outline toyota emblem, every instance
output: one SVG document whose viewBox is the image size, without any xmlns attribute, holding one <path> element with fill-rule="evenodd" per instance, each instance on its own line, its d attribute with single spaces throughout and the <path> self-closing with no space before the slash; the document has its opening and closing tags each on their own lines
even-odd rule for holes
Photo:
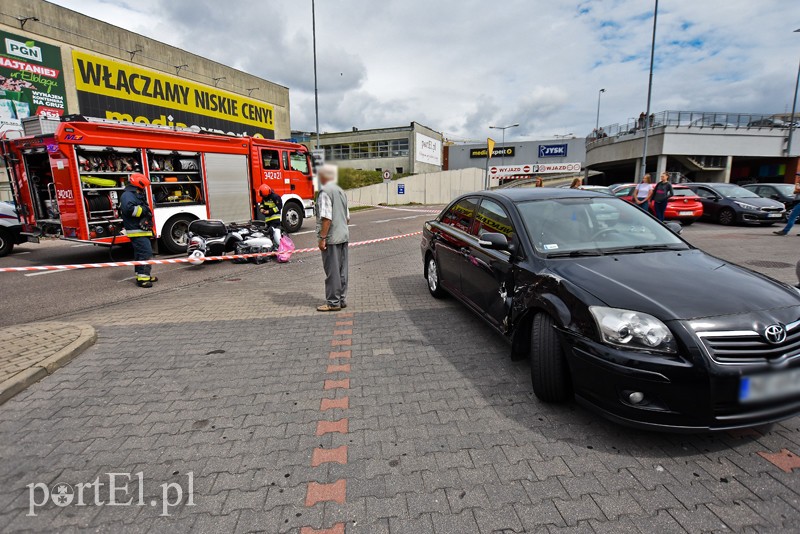
<svg viewBox="0 0 800 534">
<path fill-rule="evenodd" d="M 765 328 L 764 333 L 765 338 L 769 343 L 777 345 L 782 343 L 786 340 L 787 334 L 785 328 L 781 325 L 775 324 L 769 326 Z"/>
</svg>

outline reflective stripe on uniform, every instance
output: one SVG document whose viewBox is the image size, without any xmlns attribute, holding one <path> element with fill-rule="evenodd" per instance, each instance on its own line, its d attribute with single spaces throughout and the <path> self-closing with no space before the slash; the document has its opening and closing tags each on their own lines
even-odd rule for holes
<svg viewBox="0 0 800 534">
<path fill-rule="evenodd" d="M 135 206 L 132 211 L 132 216 L 136 218 L 137 217 L 141 217 L 142 213 L 143 215 L 143 210 L 142 206 Z"/>
<path fill-rule="evenodd" d="M 130 231 L 126 230 L 126 234 L 129 238 L 138 237 L 152 237 L 153 235 L 152 231 Z"/>
<path fill-rule="evenodd" d="M 268 222 L 278 220 L 282 219 L 280 218 L 282 217 L 278 214 L 267 217 L 265 220 Z"/>
<path fill-rule="evenodd" d="M 151 280 L 151 276 L 147 275 L 137 275 L 137 281 L 149 281 Z"/>
</svg>

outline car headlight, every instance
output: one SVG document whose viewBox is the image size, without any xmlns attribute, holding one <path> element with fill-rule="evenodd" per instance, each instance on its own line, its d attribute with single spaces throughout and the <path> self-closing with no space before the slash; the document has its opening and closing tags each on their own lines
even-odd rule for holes
<svg viewBox="0 0 800 534">
<path fill-rule="evenodd" d="M 760 209 L 758 207 L 751 204 L 745 203 L 747 202 L 734 201 L 734 203 L 741 207 L 741 208 L 751 210 L 756 210 Z"/>
<path fill-rule="evenodd" d="M 653 351 L 673 353 L 677 352 L 677 346 L 670 330 L 664 323 L 649 314 L 628 310 L 596 306 L 590 306 L 590 310 L 598 326 L 602 341 L 608 344 L 629 349 L 643 349 Z"/>
</svg>

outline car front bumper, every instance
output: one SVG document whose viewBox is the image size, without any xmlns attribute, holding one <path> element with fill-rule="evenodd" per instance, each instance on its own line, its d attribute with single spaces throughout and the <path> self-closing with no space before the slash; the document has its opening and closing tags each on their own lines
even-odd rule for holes
<svg viewBox="0 0 800 534">
<path fill-rule="evenodd" d="M 560 333 L 569 365 L 577 402 L 618 423 L 640 428 L 676 432 L 692 432 L 715 431 L 755 426 L 785 419 L 800 413 L 800 396 L 760 403 L 746 404 L 740 403 L 738 398 L 741 376 L 745 374 L 756 374 L 764 369 L 734 366 L 721 366 L 710 360 L 698 346 L 683 355 L 665 355 L 616 349 L 563 330 Z M 645 402 L 633 404 L 628 397 L 632 392 L 644 393 Z"/>
<path fill-rule="evenodd" d="M 785 211 L 779 212 L 766 212 L 759 210 L 742 210 L 739 214 L 739 219 L 745 223 L 757 223 L 774 222 L 776 223 L 782 221 L 785 217 Z"/>
</svg>

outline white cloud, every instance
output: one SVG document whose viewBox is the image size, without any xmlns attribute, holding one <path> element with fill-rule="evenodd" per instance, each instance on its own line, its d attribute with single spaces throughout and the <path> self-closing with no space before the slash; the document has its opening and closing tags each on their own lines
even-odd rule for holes
<svg viewBox="0 0 800 534">
<path fill-rule="evenodd" d="M 645 109 L 653 4 L 639 0 L 587 0 L 583 1 L 507 0 L 490 3 L 473 0 L 425 1 L 317 0 L 317 24 L 321 128 L 325 130 L 394 126 L 415 120 L 452 135 L 467 138 L 484 138 L 492 122 L 521 123 L 514 137 L 548 137 L 555 133 L 587 134 L 594 126 L 598 89 L 604 87 L 600 123 L 624 122 Z M 671 109 L 752 112 L 778 112 L 790 107 L 800 47 L 800 34 L 791 33 L 800 25 L 800 3 L 780 0 L 673 0 L 660 2 L 652 111 Z M 291 91 L 293 129 L 314 129 L 310 0 L 285 1 L 229 0 L 224 4 L 210 0 L 54 0 L 58 3 L 288 86 Z"/>
</svg>

